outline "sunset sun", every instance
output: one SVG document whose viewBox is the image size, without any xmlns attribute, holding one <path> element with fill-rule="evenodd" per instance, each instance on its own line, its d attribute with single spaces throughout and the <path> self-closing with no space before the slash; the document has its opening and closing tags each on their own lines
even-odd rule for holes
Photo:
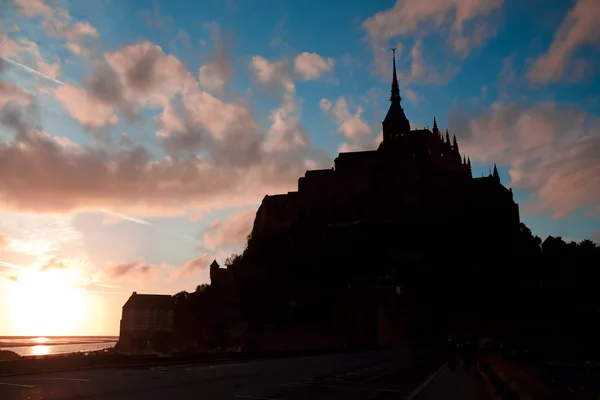
<svg viewBox="0 0 600 400">
<path fill-rule="evenodd" d="M 46 335 L 51 336 L 71 334 L 78 324 L 82 316 L 86 300 L 84 291 L 77 284 L 78 278 L 74 270 L 65 269 L 61 270 L 42 271 L 34 270 L 25 272 L 20 275 L 18 282 L 11 288 L 9 296 L 10 309 L 12 313 L 13 323 L 18 333 L 22 335 Z"/>
</svg>

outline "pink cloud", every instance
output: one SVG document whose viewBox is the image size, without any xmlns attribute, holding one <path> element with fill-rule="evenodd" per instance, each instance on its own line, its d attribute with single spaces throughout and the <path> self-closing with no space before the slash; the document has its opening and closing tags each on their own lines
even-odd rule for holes
<svg viewBox="0 0 600 400">
<path fill-rule="evenodd" d="M 389 77 L 389 65 L 388 42 L 393 39 L 413 35 L 420 37 L 432 33 L 438 33 L 446 36 L 449 44 L 456 53 L 462 55 L 467 55 L 473 47 L 477 46 L 496 33 L 495 25 L 490 22 L 490 16 L 502 6 L 503 0 L 444 0 L 422 1 L 397 0 L 393 8 L 379 12 L 363 21 L 362 26 L 367 31 L 367 36 L 374 52 L 376 71 Z M 401 44 L 396 46 L 401 52 Z"/>
<path fill-rule="evenodd" d="M 576 109 L 559 109 L 553 103 L 542 104 L 529 108 L 522 108 L 515 104 L 496 102 L 484 115 L 470 116 L 453 115 L 451 126 L 459 136 L 460 149 L 473 160 L 488 163 L 496 162 L 509 167 L 510 185 L 516 188 L 532 192 L 535 197 L 526 205 L 526 210 L 533 212 L 550 212 L 556 218 L 567 216 L 580 207 L 591 207 L 600 212 L 600 120 Z"/>
<path fill-rule="evenodd" d="M 287 95 L 295 95 L 296 91 L 295 85 L 291 76 L 287 60 L 274 61 L 272 62 L 261 56 L 252 56 L 250 66 L 254 74 L 255 79 L 264 85 L 278 87 L 283 87 Z"/>
<path fill-rule="evenodd" d="M 13 102 L 18 105 L 25 106 L 29 105 L 31 101 L 31 95 L 24 89 L 20 87 L 6 82 L 0 81 L 0 112 L 8 103 Z"/>
<path fill-rule="evenodd" d="M 267 193 L 287 191 L 293 188 L 298 177 L 304 169 L 304 161 L 309 153 L 303 152 L 297 154 L 281 153 L 267 159 L 260 154 L 250 157 L 256 151 L 251 148 L 239 148 L 237 164 L 224 163 L 218 155 L 221 148 L 217 148 L 211 157 L 195 157 L 155 159 L 152 153 L 140 145 L 123 148 L 91 149 L 82 147 L 76 151 L 57 142 L 55 137 L 37 130 L 16 115 L 10 122 L 17 135 L 12 141 L 0 144 L 0 167 L 11 179 L 0 180 L 0 197 L 4 206 L 14 211 L 53 212 L 72 212 L 78 210 L 110 209 L 149 215 L 170 215 L 216 208 L 227 208 L 257 202 Z M 223 142 L 222 152 L 230 147 L 235 150 L 235 137 L 230 146 Z"/>
<path fill-rule="evenodd" d="M 56 80 L 62 69 L 62 65 L 60 60 L 56 56 L 56 61 L 52 63 L 47 62 L 42 56 L 36 43 L 26 39 L 22 39 L 18 42 L 20 42 L 22 46 L 21 50 L 29 51 L 33 55 L 35 63 L 35 67 L 40 73 L 49 77 Z"/>
<path fill-rule="evenodd" d="M 193 274 L 207 269 L 214 259 L 206 253 L 204 253 L 196 258 L 186 261 L 181 269 L 177 272 L 176 277 L 185 277 Z"/>
<path fill-rule="evenodd" d="M 316 53 L 303 52 L 297 56 L 294 61 L 294 68 L 296 73 L 304 80 L 314 80 L 319 78 L 323 73 L 331 71 L 335 65 L 335 61 L 331 57 L 325 58 Z"/>
<path fill-rule="evenodd" d="M 9 37 L 0 29 L 0 56 L 12 58 L 16 58 L 22 50 L 20 46 L 13 40 Z"/>
<path fill-rule="evenodd" d="M 338 124 L 338 132 L 348 141 L 341 144 L 339 150 L 341 152 L 372 150 L 378 146 L 379 142 L 374 129 L 362 118 L 363 109 L 361 106 L 357 106 L 354 113 L 350 112 L 350 108 L 346 99 L 344 96 L 340 96 L 334 103 L 327 99 L 321 99 L 320 104 L 320 108 Z"/>
<path fill-rule="evenodd" d="M 67 9 L 49 5 L 44 0 L 12 0 L 18 12 L 23 15 L 29 17 L 38 16 L 42 16 L 42 24 L 48 36 L 66 40 L 65 47 L 73 53 L 80 56 L 88 53 L 87 48 L 82 44 L 91 38 L 95 38 L 99 36 L 97 29 L 91 25 L 88 21 L 71 22 L 72 17 Z"/>
<path fill-rule="evenodd" d="M 198 77 L 199 82 L 202 87 L 209 91 L 218 92 L 222 90 L 224 85 L 232 79 L 233 75 L 233 69 L 229 55 L 229 43 L 224 42 L 222 33 L 217 23 L 213 22 L 211 29 L 211 35 L 215 48 L 213 59 L 200 67 Z"/>
<path fill-rule="evenodd" d="M 134 104 L 138 107 L 164 107 L 177 94 L 187 92 L 196 88 L 198 84 L 185 65 L 174 56 L 165 54 L 161 47 L 147 41 L 123 47 L 116 51 L 105 55 L 106 63 L 114 70 L 123 90 L 122 96 L 129 104 Z"/>
<path fill-rule="evenodd" d="M 572 62 L 573 55 L 578 48 L 587 44 L 600 43 L 600 26 L 598 22 L 600 18 L 600 7 L 597 0 L 577 0 L 574 6 L 568 13 L 556 32 L 553 40 L 547 52 L 538 57 L 530 68 L 528 75 L 530 81 L 541 84 L 559 81 L 563 76 L 566 70 Z M 572 65 L 575 69 L 571 72 L 577 75 L 576 78 L 584 75 L 580 69 L 588 67 L 580 62 Z"/>
<path fill-rule="evenodd" d="M 106 276 L 109 280 L 119 280 L 127 277 L 134 278 L 150 278 L 155 272 L 161 268 L 167 267 L 171 266 L 147 264 L 140 260 L 137 261 L 134 261 L 123 263 L 113 265 L 103 271 Z"/>
<path fill-rule="evenodd" d="M 203 237 L 203 246 L 215 249 L 226 247 L 231 247 L 240 248 L 245 245 L 247 236 L 251 233 L 257 209 L 253 208 L 239 211 L 232 213 L 228 218 L 214 220 Z"/>
<path fill-rule="evenodd" d="M 115 110 L 112 106 L 101 101 L 84 90 L 68 85 L 63 85 L 55 90 L 56 99 L 62 103 L 68 111 L 71 117 L 86 126 L 94 128 L 116 124 L 118 120 Z"/>
</svg>

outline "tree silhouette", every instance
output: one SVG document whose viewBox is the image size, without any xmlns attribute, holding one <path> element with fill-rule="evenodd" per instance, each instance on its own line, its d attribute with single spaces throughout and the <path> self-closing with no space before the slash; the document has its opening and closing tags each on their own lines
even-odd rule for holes
<svg viewBox="0 0 600 400">
<path fill-rule="evenodd" d="M 593 241 L 588 239 L 585 239 L 580 242 L 577 245 L 578 250 L 583 254 L 590 255 L 594 254 L 600 251 L 600 247 L 598 244 Z"/>
</svg>

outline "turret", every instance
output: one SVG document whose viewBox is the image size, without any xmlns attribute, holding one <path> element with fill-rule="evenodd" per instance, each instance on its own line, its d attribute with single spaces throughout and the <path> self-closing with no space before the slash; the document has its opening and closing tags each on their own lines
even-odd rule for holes
<svg viewBox="0 0 600 400">
<path fill-rule="evenodd" d="M 211 282 L 213 284 L 214 284 L 217 278 L 218 271 L 220 267 L 220 266 L 216 260 L 212 260 L 214 261 L 210 264 L 209 271 Z"/>
</svg>

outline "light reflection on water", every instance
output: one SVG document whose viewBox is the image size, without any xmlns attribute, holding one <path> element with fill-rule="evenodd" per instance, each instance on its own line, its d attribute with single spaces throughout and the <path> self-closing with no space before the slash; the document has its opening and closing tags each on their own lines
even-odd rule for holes
<svg viewBox="0 0 600 400">
<path fill-rule="evenodd" d="M 36 345 L 31 348 L 31 355 L 39 356 L 43 355 L 50 354 L 52 349 L 52 346 L 44 345 Z"/>
<path fill-rule="evenodd" d="M 0 350 L 7 350 L 12 351 L 22 356 L 39 356 L 81 352 L 87 352 L 100 350 L 114 347 L 116 343 L 116 340 L 107 340 L 99 342 L 95 341 L 87 343 L 69 343 L 69 340 L 86 340 L 84 339 L 74 339 L 70 338 L 58 339 L 47 339 L 44 341 L 37 340 L 40 338 L 31 338 L 32 345 L 14 346 L 2 346 L 2 340 L 0 337 Z M 18 339 L 18 343 L 24 342 L 24 339 Z M 7 343 L 7 338 L 3 340 Z"/>
</svg>

